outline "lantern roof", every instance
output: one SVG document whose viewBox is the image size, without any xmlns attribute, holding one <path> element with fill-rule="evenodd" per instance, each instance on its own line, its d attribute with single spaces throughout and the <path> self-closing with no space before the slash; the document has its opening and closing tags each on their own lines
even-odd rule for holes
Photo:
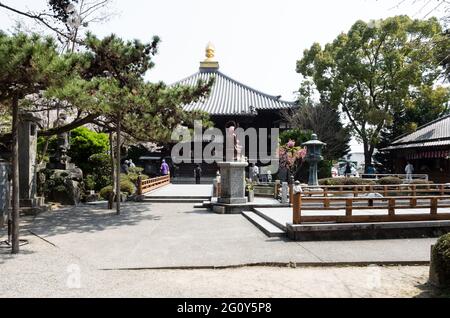
<svg viewBox="0 0 450 318">
<path fill-rule="evenodd" d="M 326 143 L 322 143 L 324 142 L 318 140 L 318 138 L 317 134 L 312 134 L 311 140 L 302 144 L 302 146 L 306 146 L 319 145 L 326 146 Z"/>
</svg>

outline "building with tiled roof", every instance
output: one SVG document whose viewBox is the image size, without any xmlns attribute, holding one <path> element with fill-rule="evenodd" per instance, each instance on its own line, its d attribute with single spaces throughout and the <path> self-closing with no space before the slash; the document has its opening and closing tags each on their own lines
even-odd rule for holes
<svg viewBox="0 0 450 318">
<path fill-rule="evenodd" d="M 396 173 L 404 173 L 404 169 L 408 161 L 414 165 L 415 173 L 420 174 L 428 174 L 431 180 L 442 183 L 450 182 L 450 115 L 446 115 L 419 128 L 415 132 L 401 136 L 392 142 L 390 146 L 381 150 L 391 153 L 394 165 L 394 169 Z"/>
</svg>

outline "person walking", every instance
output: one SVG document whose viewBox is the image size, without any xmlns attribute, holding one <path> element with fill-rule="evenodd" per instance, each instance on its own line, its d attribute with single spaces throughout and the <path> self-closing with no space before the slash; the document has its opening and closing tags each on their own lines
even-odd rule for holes
<svg viewBox="0 0 450 318">
<path fill-rule="evenodd" d="M 414 172 L 414 166 L 410 163 L 412 162 L 407 162 L 407 164 L 405 168 L 406 178 L 407 181 L 412 181 L 413 179 L 412 175 Z"/>
<path fill-rule="evenodd" d="M 201 178 L 202 170 L 200 164 L 197 164 L 196 168 L 194 170 L 194 174 L 196 182 L 196 184 L 201 184 Z"/>
<path fill-rule="evenodd" d="M 162 176 L 166 176 L 170 173 L 170 169 L 168 165 L 165 160 L 162 160 L 162 165 L 161 163 L 160 171 Z"/>
<path fill-rule="evenodd" d="M 129 168 L 136 168 L 136 166 L 132 160 L 133 159 L 129 159 Z"/>
</svg>

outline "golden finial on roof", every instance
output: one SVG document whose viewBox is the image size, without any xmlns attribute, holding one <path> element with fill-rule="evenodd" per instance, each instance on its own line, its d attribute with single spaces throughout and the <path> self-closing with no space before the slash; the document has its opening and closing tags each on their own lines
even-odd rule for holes
<svg viewBox="0 0 450 318">
<path fill-rule="evenodd" d="M 206 57 L 207 57 L 206 61 L 213 61 L 213 60 L 215 56 L 215 47 L 210 41 L 207 45 L 206 50 Z"/>
<path fill-rule="evenodd" d="M 209 41 L 205 50 L 206 59 L 202 62 L 200 62 L 200 71 L 215 71 L 219 69 L 219 64 L 215 59 L 215 46 L 210 42 Z"/>
</svg>

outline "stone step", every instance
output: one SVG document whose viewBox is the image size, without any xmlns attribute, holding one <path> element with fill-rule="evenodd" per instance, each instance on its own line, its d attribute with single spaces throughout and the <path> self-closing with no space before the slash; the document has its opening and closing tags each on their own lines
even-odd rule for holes
<svg viewBox="0 0 450 318">
<path fill-rule="evenodd" d="M 286 232 L 282 230 L 257 214 L 253 212 L 244 212 L 241 214 L 258 228 L 265 234 L 269 237 L 282 237 L 286 236 Z"/>
<path fill-rule="evenodd" d="M 267 215 L 258 210 L 258 208 L 253 208 L 252 211 L 260 217 L 264 219 L 268 222 L 277 227 L 281 230 L 286 232 L 287 230 L 286 224 L 282 224 L 271 218 Z"/>
</svg>

